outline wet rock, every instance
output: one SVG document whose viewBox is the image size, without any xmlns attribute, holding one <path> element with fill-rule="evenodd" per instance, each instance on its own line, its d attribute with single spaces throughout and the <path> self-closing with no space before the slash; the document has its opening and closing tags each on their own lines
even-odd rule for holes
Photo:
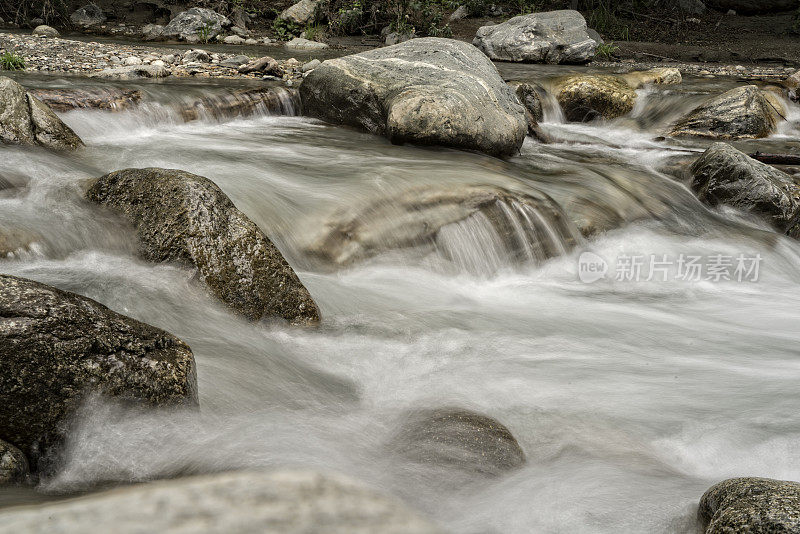
<svg viewBox="0 0 800 534">
<path fill-rule="evenodd" d="M 796 0 L 704 0 L 709 7 L 725 12 L 732 10 L 740 14 L 775 13 L 797 9 L 798 5 Z"/>
<path fill-rule="evenodd" d="M 292 50 L 321 50 L 329 48 L 329 44 L 313 41 L 300 37 L 296 37 L 291 40 L 285 44 L 285 48 Z"/>
<path fill-rule="evenodd" d="M 105 22 L 107 18 L 100 7 L 95 4 L 88 4 L 78 9 L 71 14 L 70 21 L 76 26 L 83 28 L 88 28 L 99 25 Z"/>
<path fill-rule="evenodd" d="M 800 483 L 762 478 L 749 477 L 729 479 L 714 485 L 701 498 L 698 514 L 705 527 L 705 534 L 747 533 L 752 534 L 793 533 L 800 532 Z"/>
<path fill-rule="evenodd" d="M 589 62 L 594 56 L 598 44 L 588 35 L 586 21 L 578 11 L 562 10 L 514 17 L 503 23 L 479 28 L 472 43 L 493 60 L 558 64 L 579 64 Z"/>
<path fill-rule="evenodd" d="M 714 143 L 691 167 L 692 187 L 702 201 L 713 206 L 724 204 L 750 212 L 763 218 L 772 224 L 776 229 L 793 237 L 800 238 L 800 188 L 788 174 L 753 159 L 725 143 Z"/>
<path fill-rule="evenodd" d="M 784 80 L 783 85 L 788 91 L 788 96 L 791 100 L 796 102 L 800 100 L 800 69 Z"/>
<path fill-rule="evenodd" d="M 42 24 L 35 27 L 32 33 L 34 35 L 48 37 L 59 37 L 60 33 L 56 29 L 46 25 Z"/>
<path fill-rule="evenodd" d="M 52 110 L 34 96 L 26 92 L 22 86 L 8 78 L 0 77 L 0 140 L 6 144 L 21 144 L 38 145 L 49 148 L 62 150 L 73 149 L 83 146 L 83 142 L 71 129 L 58 118 Z"/>
<path fill-rule="evenodd" d="M 141 91 L 112 88 L 94 88 L 90 89 L 37 89 L 29 92 L 55 111 L 63 112 L 78 109 L 95 109 L 116 111 L 128 109 L 135 106 L 141 101 L 142 95 Z"/>
<path fill-rule="evenodd" d="M 721 139 L 763 138 L 773 133 L 776 129 L 778 122 L 785 114 L 777 100 L 761 91 L 758 87 L 751 85 L 734 89 L 709 100 L 683 118 L 671 129 L 670 136 L 691 136 Z"/>
<path fill-rule="evenodd" d="M 538 125 L 543 119 L 543 107 L 540 92 L 544 91 L 541 87 L 532 83 L 517 83 L 510 84 L 514 90 L 519 100 L 525 108 L 526 118 L 528 125 L 528 134 L 538 138 L 542 138 L 545 136 L 539 130 Z"/>
<path fill-rule="evenodd" d="M 254 72 L 262 72 L 268 74 L 280 76 L 282 73 L 279 63 L 273 58 L 269 56 L 264 56 L 264 57 L 251 61 L 245 65 L 241 65 L 237 70 L 241 73 L 246 74 Z"/>
<path fill-rule="evenodd" d="M 34 232 L 24 229 L 5 226 L 0 226 L 0 259 L 7 259 L 18 258 L 37 253 L 40 249 L 40 244 L 42 240 L 42 236 Z"/>
<path fill-rule="evenodd" d="M 97 179 L 87 192 L 87 198 L 121 213 L 137 229 L 141 255 L 148 261 L 161 262 L 168 261 L 194 265 L 212 293 L 232 309 L 253 321 L 266 316 L 278 316 L 296 324 L 317 323 L 320 314 L 310 295 L 279 251 L 255 224 L 246 217 L 214 183 L 206 178 L 177 170 L 148 168 L 116 171 Z"/>
<path fill-rule="evenodd" d="M 33 458 L 35 450 L 44 451 L 46 443 L 61 430 L 59 425 L 75 411 L 87 393 L 96 392 L 155 405 L 197 404 L 196 372 L 194 358 L 189 347 L 177 338 L 161 330 L 116 313 L 90 299 L 29 280 L 0 274 L 0 412 L 0 436 Z"/>
<path fill-rule="evenodd" d="M 130 66 L 107 68 L 91 76 L 95 77 L 122 80 L 130 80 L 152 78 L 160 78 L 169 76 L 171 72 L 168 68 L 162 65 L 154 65 L 134 65 Z"/>
<path fill-rule="evenodd" d="M 520 467 L 525 463 L 525 454 L 512 434 L 506 427 L 494 419 L 471 411 L 455 408 L 443 408 L 416 412 L 409 415 L 392 444 L 392 448 L 404 456 L 419 462 L 438 466 L 455 468 L 478 474 L 495 476 Z"/>
<path fill-rule="evenodd" d="M 177 38 L 182 40 L 193 41 L 198 40 L 200 33 L 204 33 L 204 37 L 208 39 L 214 38 L 221 33 L 224 28 L 230 27 L 231 23 L 226 17 L 210 9 L 194 7 L 179 14 L 169 22 L 163 31 L 163 36 Z"/>
<path fill-rule="evenodd" d="M 304 534 L 315 532 L 334 534 L 442 534 L 442 530 L 397 500 L 341 475 L 305 470 L 281 470 L 270 472 L 236 472 L 156 482 L 128 487 L 58 503 L 0 511 L 0 523 L 9 532 L 79 534 L 90 532 L 113 532 L 117 534 L 137 534 L 143 532 L 174 534 L 187 531 L 187 518 L 191 518 L 191 532 L 216 532 Z"/>
<path fill-rule="evenodd" d="M 300 1 L 281 12 L 278 19 L 289 21 L 302 26 L 306 25 L 314 20 L 318 6 L 321 4 L 322 0 L 300 0 Z"/>
<path fill-rule="evenodd" d="M 636 94 L 634 89 L 622 80 L 614 76 L 598 75 L 582 75 L 569 78 L 560 83 L 557 99 L 564 112 L 567 119 L 574 122 L 588 121 L 600 117 L 606 119 L 611 119 L 623 116 L 631 112 L 635 106 Z"/>
<path fill-rule="evenodd" d="M 485 233 L 493 236 L 493 243 L 482 243 L 487 247 L 495 247 L 495 253 L 509 263 L 541 260 L 555 256 L 575 245 L 575 237 L 572 228 L 558 205 L 545 195 L 537 197 L 497 187 L 487 186 L 451 186 L 415 188 L 378 200 L 358 209 L 353 208 L 333 214 L 307 248 L 308 254 L 321 262 L 323 266 L 345 266 L 388 251 L 416 247 L 438 251 L 455 259 L 458 251 L 451 251 L 445 237 L 450 230 L 457 230 L 461 224 L 477 223 Z"/>
<path fill-rule="evenodd" d="M 510 88 L 499 75 L 495 66 L 482 54 L 469 44 L 449 39 L 421 38 L 397 45 L 325 61 L 306 77 L 300 88 L 304 111 L 308 114 L 330 122 L 361 127 L 374 134 L 387 136 L 393 143 L 411 143 L 423 145 L 439 145 L 479 151 L 494 155 L 509 155 L 517 152 L 524 139 L 527 128 L 524 111 Z"/>
<path fill-rule="evenodd" d="M 25 482 L 29 473 L 29 465 L 26 457 L 19 449 L 0 439 L 0 487 L 17 484 Z"/>
<path fill-rule="evenodd" d="M 299 98 L 296 90 L 284 88 L 267 88 L 263 89 L 255 89 L 241 90 L 217 96 L 202 98 L 179 109 L 180 116 L 187 122 L 204 118 L 225 119 L 248 116 L 258 113 L 280 115 L 295 115 L 299 105 Z"/>
</svg>

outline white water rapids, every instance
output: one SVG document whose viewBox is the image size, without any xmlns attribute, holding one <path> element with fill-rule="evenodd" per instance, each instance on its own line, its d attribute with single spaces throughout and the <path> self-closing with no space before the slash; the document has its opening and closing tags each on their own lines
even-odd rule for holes
<svg viewBox="0 0 800 534">
<path fill-rule="evenodd" d="M 697 79 L 681 86 L 644 94 L 632 119 L 590 125 L 544 124 L 555 143 L 543 146 L 528 139 L 520 155 L 506 162 L 461 151 L 393 146 L 381 138 L 303 118 L 268 116 L 184 123 L 164 112 L 169 102 L 210 88 L 144 84 L 147 97 L 162 103 L 127 112 L 72 111 L 61 115 L 88 147 L 70 156 L 19 147 L 0 147 L 0 175 L 18 187 L 0 191 L 0 221 L 41 235 L 40 249 L 0 263 L 1 270 L 86 295 L 119 312 L 172 332 L 190 345 L 197 360 L 201 413 L 120 414 L 111 406 L 90 403 L 70 437 L 57 474 L 42 482 L 37 492 L 79 492 L 97 485 L 241 468 L 306 465 L 341 472 L 398 496 L 454 533 L 655 533 L 696 532 L 696 504 L 706 488 L 727 477 L 753 475 L 800 481 L 800 328 L 800 245 L 733 211 L 710 211 L 695 199 L 678 172 L 697 156 L 672 142 L 654 140 L 661 125 L 720 87 Z M 233 316 L 192 282 L 190 270 L 137 260 L 131 229 L 80 198 L 80 181 L 118 169 L 151 166 L 182 169 L 210 178 L 275 241 L 318 303 L 324 320 L 319 328 L 305 329 L 278 324 L 250 324 Z M 510 262 L 479 216 L 445 229 L 436 250 L 394 249 L 338 269 L 317 269 L 304 247 L 336 210 L 355 213 L 377 198 L 390 199 L 418 186 L 448 186 L 487 185 L 544 192 L 568 209 L 572 198 L 629 221 L 548 261 L 532 250 L 527 261 Z M 506 425 L 526 452 L 526 466 L 505 476 L 463 486 L 394 455 L 388 447 L 400 416 L 409 408 L 457 406 L 488 414 Z M 758 282 L 657 280 L 580 282 L 577 275 L 579 254 L 587 248 L 611 261 L 623 254 L 762 256 Z M 779 151 L 800 146 L 798 131 L 788 124 L 777 137 L 743 146 Z M 520 210 L 516 221 L 533 220 L 539 212 Z M 41 78 L 18 79 L 30 86 L 47 85 Z"/>
</svg>

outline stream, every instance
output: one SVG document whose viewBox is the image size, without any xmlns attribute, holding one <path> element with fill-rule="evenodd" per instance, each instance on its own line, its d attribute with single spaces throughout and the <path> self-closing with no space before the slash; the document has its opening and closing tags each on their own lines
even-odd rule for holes
<svg viewBox="0 0 800 534">
<path fill-rule="evenodd" d="M 642 89 L 633 114 L 621 120 L 569 125 L 551 103 L 541 128 L 553 141 L 544 145 L 528 137 L 519 155 L 507 160 L 454 150 L 392 145 L 383 138 L 285 113 L 184 122 L 174 109 L 197 98 L 223 94 L 236 88 L 221 82 L 121 82 L 117 87 L 141 89 L 142 105 L 123 112 L 79 110 L 58 114 L 88 145 L 71 155 L 9 145 L 0 148 L 0 222 L 41 236 L 35 248 L 3 261 L 3 271 L 88 296 L 115 310 L 173 333 L 190 344 L 197 362 L 201 412 L 138 413 L 96 400 L 87 403 L 69 436 L 57 471 L 32 490 L 2 490 L 0 506 L 33 502 L 131 482 L 236 469 L 305 466 L 340 472 L 401 498 L 453 533 L 695 533 L 698 499 L 711 484 L 735 475 L 800 480 L 800 357 L 800 245 L 741 212 L 706 208 L 689 189 L 686 169 L 709 142 L 660 139 L 666 126 L 709 96 L 743 84 L 733 79 L 686 78 L 682 85 Z M 112 215 L 81 199 L 84 180 L 126 167 L 174 167 L 210 178 L 271 238 L 297 272 L 319 306 L 323 319 L 319 328 L 295 328 L 278 323 L 251 324 L 229 312 L 194 282 L 192 271 L 173 265 L 152 265 L 137 258 L 133 232 Z M 390 446 L 405 411 L 454 405 L 489 415 L 506 425 L 526 453 L 527 464 L 505 476 L 466 482 L 448 470 L 431 470 L 394 454 Z M 507 216 L 519 242 L 544 234 L 551 252 L 510 250 L 479 215 L 444 227 L 431 246 L 394 246 L 409 225 L 392 223 L 409 198 L 421 191 L 458 192 L 473 187 L 495 187 L 548 200 L 587 224 L 554 228 L 537 210 L 509 204 Z M 354 218 L 374 230 L 374 245 L 367 256 L 335 266 L 321 262 L 314 249 L 330 223 Z M 680 257 L 758 258 L 757 279 L 686 280 L 676 270 Z M 795 104 L 777 136 L 733 144 L 746 151 L 800 151 L 800 109 Z M 18 74 L 15 79 L 30 88 L 102 87 L 112 82 Z M 499 65 L 505 79 L 528 80 L 564 74 L 564 67 Z M 587 284 L 578 271 L 586 250 L 608 263 L 606 277 Z M 644 257 L 642 276 L 616 278 L 623 258 Z M 651 256 L 671 264 L 660 276 L 647 276 Z"/>
</svg>

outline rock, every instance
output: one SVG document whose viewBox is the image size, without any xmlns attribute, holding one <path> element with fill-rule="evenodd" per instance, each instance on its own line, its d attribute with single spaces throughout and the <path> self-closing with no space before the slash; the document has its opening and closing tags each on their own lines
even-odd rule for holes
<svg viewBox="0 0 800 534">
<path fill-rule="evenodd" d="M 0 487 L 21 483 L 25 482 L 29 473 L 29 467 L 27 459 L 23 453 L 19 449 L 0 439 Z"/>
<path fill-rule="evenodd" d="M 313 41 L 300 37 L 295 37 L 290 41 L 285 44 L 285 48 L 292 50 L 320 50 L 329 48 L 329 44 Z"/>
<path fill-rule="evenodd" d="M 705 14 L 707 10 L 706 6 L 702 0 L 678 0 L 677 4 L 679 9 L 684 13 L 690 15 L 701 15 Z"/>
<path fill-rule="evenodd" d="M 414 38 L 416 34 L 412 33 L 408 33 L 390 32 L 385 37 L 384 41 L 385 45 L 389 46 L 405 42 Z"/>
<path fill-rule="evenodd" d="M 302 65 L 301 69 L 303 73 L 309 72 L 313 70 L 318 67 L 321 63 L 322 62 L 318 59 L 314 59 Z"/>
<path fill-rule="evenodd" d="M 259 44 L 259 43 L 256 39 L 250 38 L 249 38 L 245 40 L 244 44 L 250 46 L 255 46 Z"/>
<path fill-rule="evenodd" d="M 568 120 L 575 122 L 589 121 L 599 117 L 606 119 L 611 119 L 623 116 L 631 112 L 635 106 L 636 93 L 632 87 L 617 77 L 606 75 L 579 75 L 568 78 L 559 84 L 559 89 L 556 97 Z"/>
<path fill-rule="evenodd" d="M 153 65 L 135 65 L 133 66 L 117 67 L 105 69 L 97 73 L 91 75 L 91 77 L 95 77 L 111 79 L 127 80 L 131 80 L 149 78 L 160 78 L 169 76 L 171 73 L 169 69 L 163 66 Z"/>
<path fill-rule="evenodd" d="M 748 211 L 763 218 L 769 222 L 779 231 L 800 239 L 800 229 L 798 217 L 800 213 L 800 188 L 788 174 L 753 159 L 725 143 L 714 143 L 691 167 L 692 187 L 702 201 L 713 206 L 724 204 Z"/>
<path fill-rule="evenodd" d="M 143 39 L 147 41 L 155 41 L 160 40 L 164 38 L 164 26 L 156 24 L 148 24 L 143 27 L 141 31 Z"/>
<path fill-rule="evenodd" d="M 250 63 L 251 59 L 249 56 L 243 55 L 238 55 L 226 59 L 220 62 L 220 65 L 225 67 L 237 69 L 241 66 Z"/>
<path fill-rule="evenodd" d="M 176 534 L 183 532 L 210 533 L 236 532 L 243 534 L 271 533 L 294 534 L 326 533 L 331 534 L 442 534 L 442 530 L 394 498 L 387 497 L 370 488 L 341 475 L 294 469 L 266 472 L 252 472 L 242 471 L 163 481 L 131 486 L 66 501 L 0 511 L 0 523 L 7 532 L 38 534 L 57 532 L 61 534 L 84 534 L 88 532 L 112 532 L 116 534 L 139 534 L 145 532 Z"/>
<path fill-rule="evenodd" d="M 31 34 L 36 35 L 47 37 L 59 37 L 60 33 L 56 29 L 46 25 L 41 24 L 35 27 Z"/>
<path fill-rule="evenodd" d="M 775 13 L 797 9 L 798 5 L 796 0 L 704 0 L 709 7 L 725 12 L 731 10 L 735 11 L 734 16 L 736 13 L 745 14 Z"/>
<path fill-rule="evenodd" d="M 519 100 L 525 108 L 529 134 L 538 136 L 539 134 L 537 127 L 539 122 L 543 121 L 543 115 L 542 97 L 540 93 L 545 92 L 542 88 L 535 84 L 531 83 L 518 83 L 510 84 Z"/>
<path fill-rule="evenodd" d="M 638 89 L 646 85 L 672 85 L 682 83 L 682 76 L 680 72 L 677 68 L 656 68 L 644 71 L 636 71 L 618 76 L 634 89 Z"/>
<path fill-rule="evenodd" d="M 21 144 L 38 145 L 49 148 L 62 150 L 79 148 L 83 146 L 81 139 L 65 124 L 60 120 L 52 110 L 14 81 L 5 77 L 0 77 L 0 141 L 6 144 Z"/>
<path fill-rule="evenodd" d="M 197 404 L 196 363 L 189 347 L 177 338 L 161 330 L 114 312 L 93 300 L 26 279 L 0 274 L 0 382 L 0 436 L 23 451 L 31 459 L 37 458 L 61 431 L 60 425 L 75 411 L 87 393 L 95 392 L 159 406 Z"/>
<path fill-rule="evenodd" d="M 594 58 L 597 44 L 588 34 L 586 21 L 578 11 L 562 10 L 514 17 L 503 23 L 479 28 L 472 43 L 493 60 L 558 64 L 584 64 Z"/>
<path fill-rule="evenodd" d="M 788 97 L 792 100 L 796 102 L 800 99 L 800 70 L 798 70 L 783 81 L 783 85 L 788 91 Z"/>
<path fill-rule="evenodd" d="M 89 28 L 104 23 L 107 19 L 101 8 L 94 4 L 88 4 L 78 9 L 71 14 L 70 21 L 76 26 L 84 28 Z"/>
<path fill-rule="evenodd" d="M 43 89 L 31 90 L 31 94 L 56 111 L 63 112 L 78 109 L 96 109 L 116 111 L 127 109 L 135 106 L 141 101 L 142 95 L 141 91 L 133 89 L 121 89 L 110 87 L 98 87 L 89 89 Z"/>
<path fill-rule="evenodd" d="M 321 4 L 322 0 L 300 0 L 300 1 L 281 12 L 278 18 L 284 20 L 303 26 L 314 21 L 318 6 Z"/>
<path fill-rule="evenodd" d="M 185 53 L 182 59 L 182 63 L 201 62 L 207 62 L 211 61 L 211 57 L 207 51 L 200 49 L 194 49 Z"/>
<path fill-rule="evenodd" d="M 416 412 L 409 415 L 391 445 L 394 450 L 415 461 L 438 466 L 454 468 L 482 475 L 496 476 L 520 467 L 525 463 L 525 455 L 515 438 L 506 427 L 494 419 L 471 411 L 455 408 L 444 408 Z"/>
<path fill-rule="evenodd" d="M 447 22 L 449 24 L 465 19 L 468 15 L 468 10 L 464 4 L 458 6 L 456 10 L 448 17 Z"/>
<path fill-rule="evenodd" d="M 129 56 L 124 59 L 123 62 L 124 65 L 131 66 L 142 65 L 143 63 L 142 59 L 138 57 L 133 56 Z"/>
<path fill-rule="evenodd" d="M 212 39 L 221 33 L 223 29 L 229 27 L 231 24 L 227 18 L 212 10 L 204 8 L 193 7 L 179 14 L 169 22 L 162 32 L 165 37 L 175 37 L 182 40 L 195 41 L 199 40 L 199 35 L 205 31 L 205 39 Z"/>
<path fill-rule="evenodd" d="M 229 35 L 231 36 L 227 36 L 222 40 L 226 44 L 239 45 L 244 44 L 245 40 L 237 35 Z"/>
<path fill-rule="evenodd" d="M 280 75 L 280 67 L 278 61 L 268 55 L 252 61 L 244 65 L 241 65 L 238 69 L 240 73 L 245 74 L 255 72 L 261 72 Z"/>
<path fill-rule="evenodd" d="M 575 246 L 575 233 L 559 205 L 546 195 L 535 196 L 488 185 L 455 187 L 448 185 L 413 188 L 385 198 L 378 198 L 362 206 L 354 206 L 331 215 L 328 220 L 320 223 L 320 231 L 305 247 L 308 255 L 319 262 L 320 268 L 348 266 L 389 251 L 416 248 L 422 251 L 435 250 L 456 261 L 458 252 L 453 250 L 446 238 L 450 231 L 465 225 L 469 227 L 481 226 L 486 235 L 496 236 L 497 244 L 493 252 L 506 264 L 542 260 L 559 255 Z M 530 258 L 529 251 L 535 251 L 538 257 Z"/>
<path fill-rule="evenodd" d="M 747 533 L 752 534 L 793 533 L 800 532 L 800 483 L 762 478 L 749 477 L 729 479 L 712 486 L 701 498 L 698 514 L 705 527 L 705 534 Z"/>
<path fill-rule="evenodd" d="M 0 226 L 0 259 L 13 258 L 18 258 L 37 253 L 39 249 L 42 236 L 38 234 L 25 229 L 4 226 Z"/>
<path fill-rule="evenodd" d="M 192 103 L 180 107 L 179 112 L 184 121 L 188 122 L 208 117 L 212 117 L 217 120 L 252 115 L 258 112 L 266 112 L 277 115 L 295 115 L 299 105 L 298 91 L 280 87 L 242 90 L 199 99 Z"/>
<path fill-rule="evenodd" d="M 250 36 L 250 32 L 249 31 L 238 26 L 233 25 L 230 29 L 231 32 L 237 36 L 241 37 L 242 38 L 246 38 Z"/>
<path fill-rule="evenodd" d="M 157 262 L 171 261 L 194 265 L 212 293 L 234 310 L 252 320 L 267 316 L 278 316 L 296 324 L 316 323 L 319 319 L 319 311 L 307 290 L 278 250 L 256 225 L 246 217 L 211 180 L 182 171 L 150 168 L 116 171 L 97 179 L 87 192 L 87 198 L 119 212 L 137 228 L 141 254 L 146 260 Z"/>
<path fill-rule="evenodd" d="M 671 129 L 670 136 L 692 136 L 719 139 L 763 138 L 774 132 L 781 117 L 785 115 L 785 110 L 775 108 L 781 104 L 753 85 L 736 88 L 709 100 L 683 118 Z"/>
<path fill-rule="evenodd" d="M 305 113 L 330 122 L 360 127 L 374 134 L 387 136 L 393 143 L 411 143 L 423 145 L 438 145 L 479 151 L 494 155 L 509 155 L 517 152 L 524 139 L 527 127 L 524 111 L 510 88 L 499 75 L 496 68 L 487 58 L 471 45 L 456 40 L 436 38 L 419 38 L 401 44 L 325 61 L 307 76 L 299 88 Z"/>
<path fill-rule="evenodd" d="M 45 23 L 44 19 L 40 18 L 41 17 L 37 17 L 30 20 L 30 25 L 36 27 L 34 26 L 44 25 Z"/>
<path fill-rule="evenodd" d="M 595 30 L 591 28 L 587 28 L 587 33 L 591 39 L 595 41 L 598 45 L 604 44 L 605 42 L 601 35 Z"/>
</svg>

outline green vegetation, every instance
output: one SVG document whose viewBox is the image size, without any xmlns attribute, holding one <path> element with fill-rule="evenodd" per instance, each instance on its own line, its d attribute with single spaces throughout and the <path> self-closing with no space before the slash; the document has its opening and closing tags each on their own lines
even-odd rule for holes
<svg viewBox="0 0 800 534">
<path fill-rule="evenodd" d="M 26 66 L 25 61 L 21 56 L 15 53 L 7 50 L 4 54 L 0 55 L 0 69 L 4 70 L 15 71 L 20 70 L 24 70 Z"/>
<path fill-rule="evenodd" d="M 197 34 L 199 38 L 202 43 L 208 43 L 211 37 L 213 30 L 214 26 L 212 22 L 207 22 L 206 24 L 197 30 Z"/>
<path fill-rule="evenodd" d="M 616 46 L 613 42 L 598 44 L 595 56 L 596 58 L 608 61 L 612 60 L 617 52 L 619 51 L 619 46 Z"/>
<path fill-rule="evenodd" d="M 323 16 L 329 21 L 329 29 L 331 33 L 338 35 L 378 34 L 387 26 L 394 32 L 426 36 L 450 37 L 452 33 L 450 27 L 444 23 L 445 16 L 455 10 L 461 2 L 453 0 L 330 0 Z"/>
<path fill-rule="evenodd" d="M 281 40 L 289 40 L 300 35 L 304 31 L 301 27 L 292 21 L 276 18 L 273 23 L 272 28 L 277 38 Z"/>
<path fill-rule="evenodd" d="M 324 32 L 322 27 L 318 22 L 313 24 L 308 24 L 305 29 L 303 33 L 305 38 L 309 40 L 315 41 L 322 37 L 323 32 Z"/>
</svg>

